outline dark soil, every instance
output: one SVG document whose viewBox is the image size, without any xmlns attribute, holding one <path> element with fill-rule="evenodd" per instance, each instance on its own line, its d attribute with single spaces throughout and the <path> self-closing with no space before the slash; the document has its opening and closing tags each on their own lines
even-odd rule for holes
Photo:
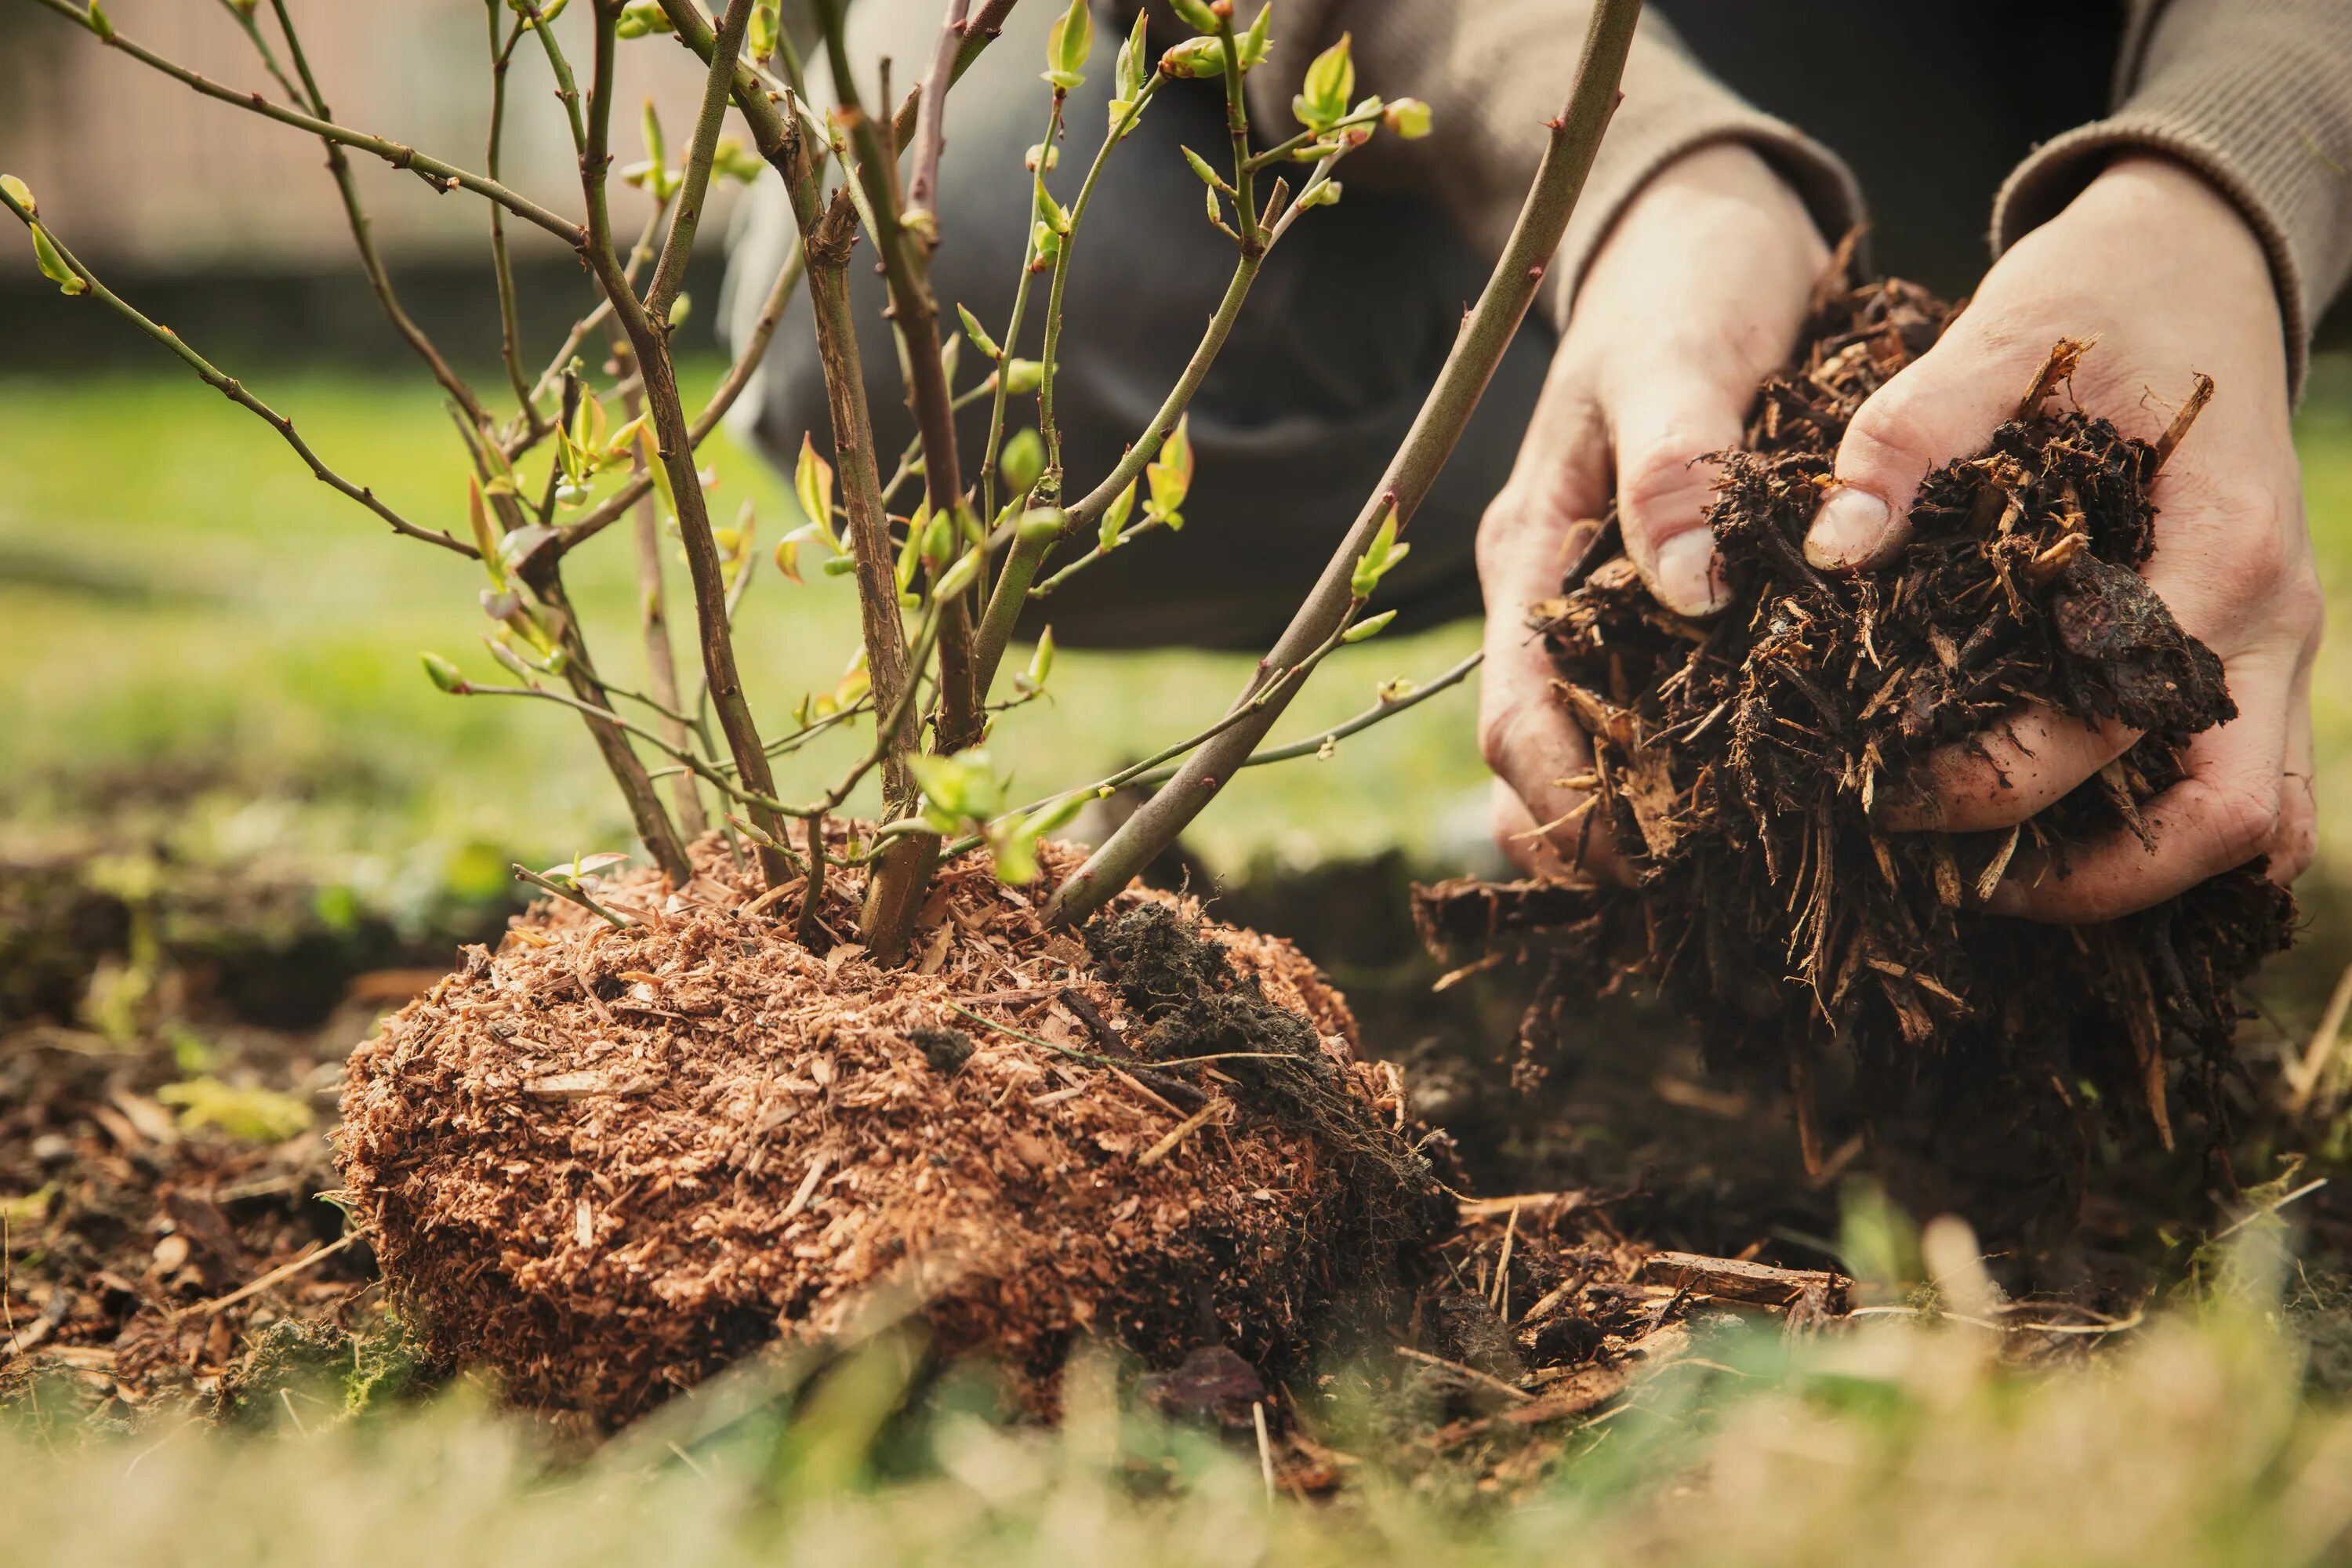
<svg viewBox="0 0 2352 1568">
<path fill-rule="evenodd" d="M 803 949 L 712 841 L 683 896 L 667 896 L 646 873 L 611 882 L 603 896 L 640 921 L 617 929 L 567 903 L 533 910 L 495 955 L 484 948 L 352 1057 L 341 1148 L 353 1213 L 369 1226 L 393 1291 L 437 1353 L 494 1368 L 520 1400 L 624 1419 L 770 1339 L 831 1336 L 881 1310 L 919 1312 L 943 1354 L 981 1353 L 1028 1377 L 1041 1405 L 1069 1342 L 1086 1332 L 1117 1339 L 1158 1366 L 1216 1342 L 1269 1367 L 1297 1364 L 1339 1298 L 1399 1274 L 1449 1215 L 1428 1163 L 1412 1149 L 1395 1074 L 1356 1059 L 1356 1026 L 1344 1004 L 1288 943 L 1204 922 L 1185 900 L 1139 892 L 1119 901 L 1087 945 L 1042 928 L 1034 899 L 974 868 L 945 874 L 919 925 L 919 961 L 885 971 L 851 944 Z"/>
<path fill-rule="evenodd" d="M 2063 343 L 1985 451 L 1931 475 L 1912 514 L 1913 541 L 1884 569 L 1846 580 L 1816 574 L 1800 548 L 1847 420 L 1862 400 L 1933 343 L 1952 312 L 1912 285 L 1890 282 L 1825 292 L 1798 361 L 1761 389 L 1744 449 L 1728 455 L 1710 519 L 1727 564 L 1734 603 L 1711 622 L 1684 621 L 1648 597 L 1607 519 L 1538 624 L 1557 658 L 1561 699 L 1594 742 L 1589 818 L 1639 870 L 1633 889 L 1444 886 L 1423 900 L 1423 926 L 1443 945 L 1549 931 L 1553 968 L 1529 1037 L 1595 993 L 1628 982 L 1654 991 L 1696 1026 L 1711 1067 L 1790 1092 L 1809 1166 L 1824 1163 L 1828 1088 L 1838 1079 L 1881 1159 L 1922 1209 L 1958 1207 L 1995 1236 L 2051 1235 L 2073 1221 L 2095 1141 L 2116 1131 L 2172 1147 L 2184 1123 L 2218 1149 L 2242 983 L 2290 937 L 2294 905 L 2255 865 L 2225 873 L 2158 907 L 2112 923 L 2063 930 L 1988 915 L 1982 901 L 2012 866 L 2063 878 L 2071 847 L 2143 826 L 2139 808 L 2179 778 L 2187 739 L 2235 715 L 2216 658 L 2181 630 L 2137 574 L 2154 541 L 2148 485 L 2212 388 L 2200 382 L 2166 437 L 2146 444 L 2067 405 L 2062 390 L 2082 347 Z M 1877 823 L 1919 757 L 1979 734 L 2026 703 L 2147 731 L 2120 760 L 2017 832 L 1892 834 Z"/>
</svg>

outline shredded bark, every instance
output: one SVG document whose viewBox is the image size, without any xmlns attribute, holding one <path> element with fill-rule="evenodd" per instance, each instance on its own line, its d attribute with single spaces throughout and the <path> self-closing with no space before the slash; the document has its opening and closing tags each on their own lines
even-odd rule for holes
<svg viewBox="0 0 2352 1568">
<path fill-rule="evenodd" d="M 919 1310 L 942 1353 L 982 1353 L 1030 1376 L 1037 1399 L 1075 1335 L 1113 1337 L 1163 1367 L 1202 1344 L 1225 1343 L 1261 1366 L 1294 1363 L 1337 1294 L 1396 1268 L 1431 1227 L 1373 1230 L 1396 1214 L 1396 1173 L 1429 1170 L 1408 1148 L 1395 1080 L 1356 1058 L 1356 1026 L 1343 1002 L 1287 942 L 1203 921 L 1192 900 L 1130 892 L 1105 918 L 1157 920 L 1193 969 L 1170 981 L 1169 1007 L 1214 1010 L 1218 1026 L 1178 1034 L 1099 975 L 1080 940 L 1042 927 L 1037 891 L 1003 889 L 978 866 L 945 871 L 919 920 L 908 966 L 881 969 L 852 942 L 814 952 L 793 940 L 794 894 L 752 910 L 758 889 L 709 838 L 682 893 L 641 872 L 605 883 L 598 900 L 637 921 L 619 929 L 567 903 L 534 908 L 495 954 L 483 950 L 352 1055 L 341 1155 L 354 1212 L 373 1226 L 386 1280 L 437 1352 L 496 1368 L 516 1398 L 621 1420 L 773 1337 L 836 1334 L 874 1310 Z M 1348 1138 L 1296 1117 L 1262 1069 L 1285 1064 L 1319 1087 Z M 834 873 L 825 920 L 856 909 L 858 877 Z M 1049 879 L 1079 860 L 1048 847 Z"/>
<path fill-rule="evenodd" d="M 1633 890 L 1448 885 L 1421 896 L 1423 931 L 1446 944 L 1548 929 L 1559 935 L 1553 1002 L 1629 978 L 1654 989 L 1699 1027 L 1710 1066 L 1779 1078 L 1790 1088 L 1810 1163 L 1819 1163 L 1817 1083 L 1832 1058 L 1852 1060 L 1854 1106 L 1883 1133 L 1973 1146 L 2000 1193 L 1979 1219 L 1990 1228 L 2071 1209 L 2100 1116 L 2173 1145 L 2178 1110 L 2217 1121 L 2242 981 L 2290 939 L 2294 903 L 2252 864 L 2126 920 L 2066 930 L 1987 915 L 1982 903 L 2013 864 L 2064 877 L 2070 850 L 2118 831 L 2145 832 L 2140 808 L 2180 778 L 2189 737 L 2235 717 L 2218 658 L 2183 630 L 2137 574 L 2154 546 L 2150 485 L 2194 406 L 2155 445 L 2070 406 L 2063 390 L 2084 346 L 2063 342 L 1985 450 L 1931 474 L 1912 510 L 1912 540 L 1885 568 L 1850 578 L 1818 574 L 1802 558 L 1802 536 L 1832 479 L 1837 442 L 1860 403 L 1934 342 L 1953 311 L 1913 285 L 1890 281 L 1823 292 L 1804 352 L 1760 390 L 1743 449 L 1727 455 L 1709 519 L 1726 563 L 1732 604 L 1711 622 L 1685 621 L 1653 601 L 1623 552 L 1613 517 L 1535 621 L 1556 658 L 1560 699 L 1593 743 L 1587 835 L 1601 825 L 1639 871 Z M 1921 757 L 1986 732 L 2025 706 L 2147 731 L 2115 764 L 2013 832 L 1892 833 L 1878 825 Z"/>
</svg>

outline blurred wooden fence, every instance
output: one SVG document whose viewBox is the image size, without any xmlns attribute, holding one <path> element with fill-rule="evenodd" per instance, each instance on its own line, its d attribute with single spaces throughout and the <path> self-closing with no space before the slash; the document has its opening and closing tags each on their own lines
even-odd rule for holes
<svg viewBox="0 0 2352 1568">
<path fill-rule="evenodd" d="M 320 144 L 297 131 L 191 92 L 34 5 L 0 5 L 0 167 L 29 182 L 56 229 L 93 265 L 181 271 L 283 270 L 349 265 L 350 241 Z M 289 0 L 321 89 L 340 122 L 425 148 L 467 168 L 483 168 L 488 103 L 488 35 L 484 0 Z M 106 0 L 119 31 L 214 79 L 280 96 L 222 0 Z M 415 177 L 354 153 L 381 245 L 397 260 L 441 259 L 485 243 L 487 206 L 463 192 L 440 196 Z M 511 68 L 503 177 L 536 198 L 566 212 L 578 207 L 574 154 L 544 58 L 527 39 Z M 676 148 L 689 132 L 702 71 L 672 39 L 652 38 L 623 49 L 614 137 L 618 163 L 640 157 L 639 107 L 651 96 Z M 0 237 L 0 280 L 20 280 L 33 270 L 22 236 Z M 581 18 L 566 15 L 556 24 L 583 82 L 589 70 Z M 528 254 L 552 255 L 559 244 L 527 224 L 509 222 L 515 245 Z M 616 226 L 629 227 L 642 198 L 615 184 Z M 733 201 L 736 188 L 721 181 L 715 205 Z"/>
</svg>

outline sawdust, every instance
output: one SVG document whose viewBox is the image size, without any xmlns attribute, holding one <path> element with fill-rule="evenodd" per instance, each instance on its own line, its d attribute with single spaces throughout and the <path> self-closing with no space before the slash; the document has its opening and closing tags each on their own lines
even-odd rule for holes
<svg viewBox="0 0 2352 1568">
<path fill-rule="evenodd" d="M 917 1310 L 943 1354 L 984 1354 L 1022 1376 L 1041 1405 L 1065 1350 L 1080 1334 L 1116 1339 L 1158 1366 L 1214 1342 L 1277 1369 L 1301 1358 L 1323 1313 L 1426 1237 L 1371 1231 L 1360 1149 L 1335 1147 L 1253 1089 L 1243 1071 L 1286 1056 L 1353 1106 L 1352 1134 L 1389 1145 L 1380 1175 L 1414 1167 L 1397 1079 L 1356 1058 L 1356 1027 L 1344 1002 L 1287 942 L 1202 921 L 1192 901 L 1139 890 L 1122 896 L 1107 919 L 1155 906 L 1213 939 L 1229 968 L 1219 1006 L 1244 997 L 1271 1011 L 1249 1027 L 1167 1051 L 1077 938 L 1042 928 L 1043 889 L 1006 889 L 971 864 L 944 872 L 919 921 L 914 963 L 885 971 L 851 942 L 814 952 L 793 940 L 792 899 L 752 911 L 756 890 L 714 838 L 697 848 L 698 877 L 675 895 L 645 871 L 607 881 L 597 897 L 637 921 L 618 929 L 567 903 L 534 908 L 494 954 L 484 949 L 352 1054 L 340 1153 L 354 1214 L 370 1225 L 387 1282 L 436 1354 L 493 1368 L 516 1399 L 622 1420 L 772 1339 L 850 1332 L 878 1311 Z M 833 876 L 826 919 L 856 909 L 858 877 Z M 1046 847 L 1047 884 L 1079 863 L 1072 851 Z"/>
</svg>

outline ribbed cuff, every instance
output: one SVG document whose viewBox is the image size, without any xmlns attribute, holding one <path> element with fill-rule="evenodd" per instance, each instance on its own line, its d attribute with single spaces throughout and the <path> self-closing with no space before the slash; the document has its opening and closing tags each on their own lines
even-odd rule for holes
<svg viewBox="0 0 2352 1568">
<path fill-rule="evenodd" d="M 1633 125 L 1612 125 L 1557 252 L 1542 306 L 1557 329 L 1563 330 L 1584 273 L 1619 217 L 1654 176 L 1687 153 L 1727 142 L 1748 146 L 1761 155 L 1801 197 L 1827 243 L 1832 246 L 1865 218 L 1864 197 L 1849 169 L 1828 149 L 1787 124 L 1748 105 L 1709 79 L 1692 79 L 1692 96 L 1714 101 L 1673 104 Z"/>
<path fill-rule="evenodd" d="M 1991 237 L 1996 255 L 2063 209 L 2117 153 L 2152 152 L 2172 158 L 2201 175 L 2236 206 L 2264 247 L 2281 310 L 2292 390 L 2299 394 L 2306 370 L 2310 332 L 2352 263 L 2352 14 L 2337 0 L 2174 0 L 2152 21 L 2121 108 L 2115 115 L 2056 138 L 2039 149 L 2006 180 L 1994 206 Z"/>
</svg>

